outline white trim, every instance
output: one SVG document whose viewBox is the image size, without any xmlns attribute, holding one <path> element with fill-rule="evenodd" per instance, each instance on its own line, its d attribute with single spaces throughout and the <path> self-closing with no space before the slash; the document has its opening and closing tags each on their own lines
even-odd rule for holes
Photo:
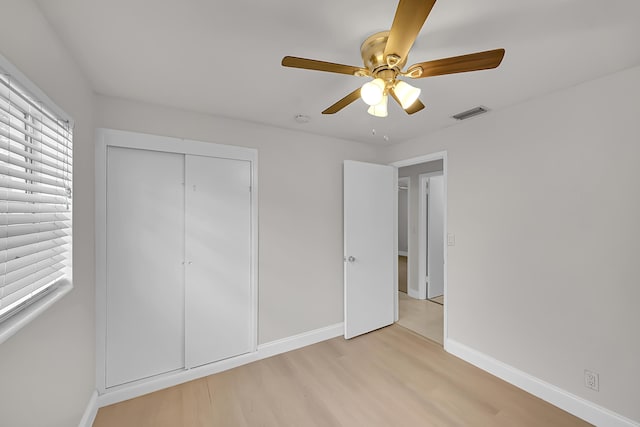
<svg viewBox="0 0 640 427">
<path fill-rule="evenodd" d="M 444 347 L 446 351 L 505 381 L 530 393 L 588 422 L 598 426 L 617 427 L 639 427 L 640 423 L 634 421 L 569 392 L 526 373 L 467 346 L 450 339 L 446 339 Z"/>
<path fill-rule="evenodd" d="M 429 179 L 434 176 L 442 176 L 444 171 L 436 171 L 419 174 L 419 192 L 420 196 L 418 206 L 418 237 L 419 241 L 418 248 L 418 269 L 419 273 L 418 278 L 418 293 L 421 299 L 428 299 L 428 283 L 427 252 L 428 244 L 427 237 L 431 232 L 431 222 L 427 220 L 429 216 L 427 211 L 428 207 L 426 203 L 427 196 L 429 193 Z"/>
<path fill-rule="evenodd" d="M 407 195 L 406 199 L 407 205 L 406 207 L 407 215 L 406 221 L 407 225 L 407 235 L 405 236 L 407 241 L 407 251 L 402 251 L 398 250 L 398 256 L 408 256 L 409 244 L 409 228 L 410 220 L 409 222 L 410 208 L 410 196 L 409 198 L 410 191 L 411 181 L 410 177 L 397 177 L 398 183 L 397 187 L 398 189 L 397 194 L 399 195 L 401 191 L 406 191 Z M 407 190 L 400 190 L 401 185 L 407 186 Z M 396 223 L 396 231 L 399 227 L 399 216 Z M 399 242 L 399 235 L 398 233 L 398 244 Z M 407 276 L 407 284 L 409 283 Z M 399 249 L 399 243 L 398 246 Z"/>
<path fill-rule="evenodd" d="M 409 255 L 409 250 L 411 247 L 411 196 L 411 176 L 405 176 L 398 178 L 398 188 L 400 185 L 400 181 L 406 182 L 407 186 L 407 251 L 398 252 L 395 257 L 396 267 L 398 262 L 398 255 L 403 255 L 407 257 L 407 294 L 410 295 L 411 285 L 413 282 L 413 275 L 411 272 L 411 258 Z M 400 318 L 400 302 L 398 299 L 398 289 L 397 286 L 393 303 L 395 315 L 394 321 L 397 322 Z M 394 226 L 397 234 L 398 226 L 398 203 L 396 200 L 396 211 L 395 215 L 396 219 Z M 395 276 L 398 280 L 398 272 L 396 268 Z M 398 168 L 396 168 L 396 178 L 398 175 Z M 396 242 L 399 241 L 396 236 Z M 399 245 L 396 243 L 396 249 Z M 396 193 L 400 193 L 399 189 Z"/>
<path fill-rule="evenodd" d="M 393 227 L 394 233 L 393 241 L 395 242 L 394 247 L 395 251 L 393 262 L 393 274 L 394 280 L 393 299 L 394 297 L 393 305 L 394 313 L 393 322 L 397 322 L 399 319 L 399 295 L 398 297 L 399 286 L 398 253 L 399 255 L 398 246 L 399 237 L 398 232 L 398 206 L 399 180 L 397 167 L 394 170 L 394 182 L 393 187 L 395 190 L 393 194 L 394 196 L 393 223 L 394 223 Z"/>
<path fill-rule="evenodd" d="M 216 362 L 188 370 L 174 372 L 155 377 L 149 380 L 117 387 L 117 390 L 110 390 L 98 397 L 98 408 L 133 398 L 169 387 L 224 371 L 263 359 L 343 335 L 344 331 L 344 323 L 339 323 L 282 339 L 259 345 L 257 351 Z"/>
<path fill-rule="evenodd" d="M 299 334 L 267 343 L 258 346 L 258 360 L 262 359 L 294 350 L 343 335 L 345 325 L 341 322 L 339 323 Z"/>
<path fill-rule="evenodd" d="M 107 146 L 120 147 L 192 155 L 207 156 L 247 161 L 251 162 L 251 243 L 252 247 L 251 282 L 252 332 L 251 330 L 252 353 L 258 349 L 258 189 L 257 175 L 258 153 L 256 149 L 244 147 L 197 141 L 139 133 L 99 128 L 96 132 L 95 163 L 95 197 L 96 209 L 95 218 L 96 286 L 96 385 L 99 392 L 104 393 L 106 389 L 105 375 L 106 365 L 105 355 L 106 351 L 106 251 L 107 233 L 106 226 Z M 173 377 L 177 372 L 173 372 L 158 377 Z M 155 382 L 155 379 L 141 381 Z"/>
<path fill-rule="evenodd" d="M 438 152 L 397 161 L 390 164 L 392 166 L 399 168 L 432 161 L 437 160 L 446 159 L 447 155 L 447 151 Z"/>
<path fill-rule="evenodd" d="M 428 174 L 419 174 L 418 179 L 419 186 L 418 191 L 419 196 L 418 207 L 418 291 L 419 299 L 427 299 L 427 282 L 426 278 L 427 274 L 427 234 L 429 226 L 427 207 L 426 201 L 428 193 Z"/>
<path fill-rule="evenodd" d="M 398 161 L 389 164 L 397 168 L 438 160 L 443 160 L 443 168 L 442 173 L 444 181 L 444 235 L 448 237 L 448 163 L 447 150 Z M 444 245 L 444 282 L 443 329 L 443 334 L 445 343 L 448 336 L 448 305 L 449 301 L 448 294 L 448 253 L 447 238 L 445 238 L 443 243 Z M 409 296 L 416 298 L 409 292 Z M 412 289 L 408 286 L 408 292 Z M 397 302 L 396 309 L 397 311 Z"/>
<path fill-rule="evenodd" d="M 61 279 L 54 290 L 49 293 L 14 315 L 4 321 L 0 325 L 0 345 L 7 340 L 21 329 L 27 325 L 73 289 L 72 283 L 67 279 Z"/>
<path fill-rule="evenodd" d="M 407 186 L 407 231 L 407 294 L 412 295 L 413 276 L 412 257 L 408 255 L 412 245 L 413 239 L 413 233 L 411 233 L 412 216 L 411 203 L 411 198 L 412 186 L 415 185 L 409 177 L 407 177 L 408 181 Z M 399 302 L 396 302 L 398 317 L 397 322 L 399 319 Z"/>
<path fill-rule="evenodd" d="M 98 391 L 94 390 L 89 401 L 81 419 L 79 423 L 78 427 L 92 427 L 96 417 L 98 409 Z"/>
<path fill-rule="evenodd" d="M 98 148 L 105 149 L 106 155 L 106 146 L 110 146 L 137 149 L 158 151 L 182 154 L 206 156 L 239 160 L 244 160 L 254 162 L 257 158 L 257 149 L 211 142 L 196 141 L 179 138 L 101 128 L 96 129 Z M 122 142 L 122 136 L 127 138 L 126 142 Z M 106 160 L 105 156 L 102 160 Z"/>
<path fill-rule="evenodd" d="M 96 332 L 95 336 L 96 342 L 96 386 L 98 390 L 104 390 L 106 385 L 105 371 L 106 361 L 106 304 L 102 303 L 106 301 L 106 241 L 107 237 L 106 232 L 107 227 L 106 216 L 106 194 L 107 180 L 106 149 L 105 134 L 96 130 L 95 160 L 94 165 L 95 171 L 95 248 L 95 312 Z"/>
<path fill-rule="evenodd" d="M 252 261 L 251 266 L 251 298 L 252 302 L 251 323 L 253 325 L 251 333 L 251 341 L 254 345 L 252 350 L 257 352 L 259 339 L 258 335 L 259 321 L 258 315 L 259 307 L 259 248 L 258 234 L 259 236 L 259 228 L 258 173 L 258 152 L 254 149 L 254 155 L 251 164 L 251 176 L 250 180 L 251 190 L 251 243 L 250 241 L 252 251 L 251 256 Z"/>
</svg>

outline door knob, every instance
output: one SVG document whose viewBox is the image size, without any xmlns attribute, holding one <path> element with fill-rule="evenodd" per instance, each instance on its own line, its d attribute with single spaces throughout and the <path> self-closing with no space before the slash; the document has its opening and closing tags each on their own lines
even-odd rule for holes
<svg viewBox="0 0 640 427">
<path fill-rule="evenodd" d="M 352 263 L 356 260 L 355 257 L 351 256 L 347 257 L 344 259 L 348 262 Z"/>
</svg>

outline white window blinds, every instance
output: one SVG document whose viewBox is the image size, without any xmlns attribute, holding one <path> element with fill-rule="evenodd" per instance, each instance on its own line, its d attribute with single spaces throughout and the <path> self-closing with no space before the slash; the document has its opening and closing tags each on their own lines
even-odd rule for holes
<svg viewBox="0 0 640 427">
<path fill-rule="evenodd" d="M 0 323 L 52 290 L 61 279 L 70 277 L 71 244 L 72 131 L 67 121 L 62 120 L 25 90 L 0 68 Z"/>
</svg>

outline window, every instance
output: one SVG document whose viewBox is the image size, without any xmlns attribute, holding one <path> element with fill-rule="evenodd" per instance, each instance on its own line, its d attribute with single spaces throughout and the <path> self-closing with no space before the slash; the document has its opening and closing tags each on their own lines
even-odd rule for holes
<svg viewBox="0 0 640 427">
<path fill-rule="evenodd" d="M 70 288 L 71 260 L 72 132 L 70 121 L 55 111 L 60 111 L 38 90 L 26 90 L 34 86 L 16 70 L 6 71 L 7 63 L 0 60 L 0 328 L 10 324 L 14 327 L 18 317 L 32 316 L 36 306 L 49 305 L 57 290 L 66 286 Z M 0 343 L 5 332 L 0 329 Z"/>
</svg>

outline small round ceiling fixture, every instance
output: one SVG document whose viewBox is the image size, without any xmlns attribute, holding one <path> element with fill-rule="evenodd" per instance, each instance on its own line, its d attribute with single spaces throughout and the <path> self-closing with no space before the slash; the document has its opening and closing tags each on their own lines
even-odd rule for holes
<svg viewBox="0 0 640 427">
<path fill-rule="evenodd" d="M 301 124 L 305 124 L 309 122 L 310 121 L 310 117 L 306 115 L 301 114 L 297 114 L 294 118 L 297 123 Z"/>
</svg>

